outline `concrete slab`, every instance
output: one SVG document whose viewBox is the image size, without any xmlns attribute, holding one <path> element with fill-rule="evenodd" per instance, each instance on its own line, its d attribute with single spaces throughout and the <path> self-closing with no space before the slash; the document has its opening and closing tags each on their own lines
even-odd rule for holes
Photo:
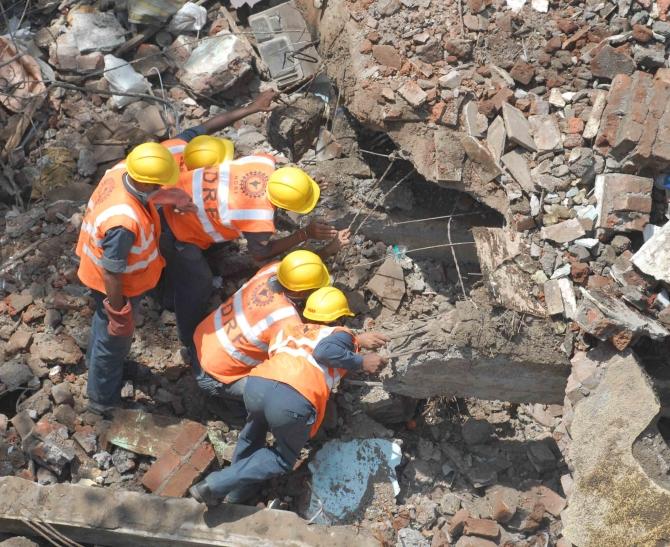
<svg viewBox="0 0 670 547">
<path fill-rule="evenodd" d="M 670 283 L 670 222 L 668 222 L 650 238 L 641 247 L 632 258 L 632 263 L 644 273 L 651 276 L 657 280 Z"/>
<path fill-rule="evenodd" d="M 504 152 L 506 140 L 506 134 L 504 122 L 501 116 L 497 116 L 490 125 L 487 132 L 487 144 L 497 162 L 499 163 Z"/>
<path fill-rule="evenodd" d="M 115 547 L 215 546 L 236 547 L 349 547 L 353 546 L 378 547 L 379 542 L 362 530 L 351 527 L 328 527 L 308 524 L 294 513 L 228 504 L 209 509 L 191 499 L 165 498 L 149 494 L 73 485 L 64 483 L 46 487 L 17 477 L 2 477 L 0 481 L 0 532 L 34 536 L 35 532 L 25 523 L 26 519 L 48 523 L 73 540 L 80 542 Z"/>
</svg>

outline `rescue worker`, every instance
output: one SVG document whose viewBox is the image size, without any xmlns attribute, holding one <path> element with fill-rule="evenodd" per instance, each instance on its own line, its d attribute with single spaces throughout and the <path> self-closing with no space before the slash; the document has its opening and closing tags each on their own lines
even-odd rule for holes
<svg viewBox="0 0 670 547">
<path fill-rule="evenodd" d="M 354 334 L 346 328 L 324 326 L 344 316 L 352 316 L 345 295 L 334 287 L 325 287 L 312 293 L 306 303 L 304 317 L 319 322 L 285 327 L 277 334 L 269 349 L 270 358 L 252 369 L 244 389 L 244 400 L 248 413 L 247 423 L 239 436 L 231 466 L 211 474 L 189 489 L 193 498 L 208 505 L 215 505 L 222 499 L 230 503 L 242 503 L 255 493 L 262 482 L 290 471 L 307 441 L 316 434 L 324 417 L 327 402 L 331 391 L 348 371 L 364 371 L 370 374 L 375 373 L 386 363 L 386 359 L 377 353 L 358 354 L 359 349 L 377 349 L 387 342 L 386 336 L 374 333 Z M 268 429 L 275 438 L 274 448 L 268 448 L 265 444 Z"/>
<path fill-rule="evenodd" d="M 249 105 L 215 116 L 201 124 L 183 131 L 171 139 L 161 142 L 174 156 L 181 172 L 203 167 L 209 167 L 223 162 L 232 160 L 234 156 L 234 146 L 231 140 L 208 136 L 223 129 L 252 114 L 271 111 L 273 107 L 272 102 L 279 92 L 269 89 L 259 94 Z"/>
<path fill-rule="evenodd" d="M 198 385 L 209 395 L 226 399 L 242 400 L 246 378 L 254 367 L 268 358 L 268 348 L 273 337 L 283 328 L 303 324 L 295 305 L 306 298 L 310 292 L 330 284 L 330 277 L 326 267 L 318 255 L 307 250 L 299 250 L 288 254 L 283 260 L 266 265 L 233 295 L 200 323 L 195 332 L 191 354 L 191 362 Z"/>
<path fill-rule="evenodd" d="M 171 289 L 179 336 L 184 347 L 190 345 L 196 327 L 206 314 L 212 289 L 212 271 L 203 252 L 214 244 L 244 237 L 247 241 L 249 253 L 258 262 L 266 261 L 310 239 L 333 240 L 338 237 L 338 231 L 326 224 L 314 222 L 284 238 L 272 239 L 275 228 L 274 219 L 276 207 L 302 214 L 309 213 L 315 206 L 321 194 L 316 182 L 303 171 L 295 167 L 275 168 L 274 160 L 264 156 L 250 156 L 212 167 L 191 171 L 181 176 L 178 186 L 185 191 L 197 206 L 197 212 L 182 215 L 169 210 L 161 211 L 163 234 L 161 241 L 161 252 L 166 259 L 167 284 Z"/>
<path fill-rule="evenodd" d="M 178 167 L 170 152 L 158 143 L 144 143 L 132 149 L 122 168 L 108 170 L 90 198 L 83 221 L 76 251 L 80 259 L 78 276 L 82 283 L 91 289 L 96 303 L 88 345 L 86 360 L 89 371 L 87 389 L 90 409 L 101 414 L 118 403 L 122 384 L 123 364 L 131 346 L 134 329 L 133 312 L 143 294 L 153 288 L 159 280 L 164 261 L 159 252 L 160 224 L 156 205 L 161 204 L 168 208 L 178 199 L 186 211 L 188 203 L 171 187 L 166 194 L 161 194 L 161 188 L 175 186 L 179 175 Z"/>
</svg>

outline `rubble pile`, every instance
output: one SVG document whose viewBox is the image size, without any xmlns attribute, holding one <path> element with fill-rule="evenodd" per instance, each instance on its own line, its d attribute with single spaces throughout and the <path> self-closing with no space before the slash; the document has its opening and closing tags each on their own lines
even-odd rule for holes
<svg viewBox="0 0 670 547">
<path fill-rule="evenodd" d="M 670 313 L 666 172 L 670 167 L 670 81 L 665 42 L 670 36 L 666 2 L 573 3 L 513 0 L 334 0 L 323 6 L 297 1 L 235 10 L 217 2 L 201 5 L 165 2 L 161 13 L 143 12 L 144 3 L 43 6 L 23 20 L 20 11 L 0 40 L 0 248 L 0 476 L 12 475 L 44 485 L 68 483 L 181 497 L 204 470 L 229 463 L 241 421 L 237 413 L 201 396 L 177 342 L 174 315 L 156 298 L 144 299 L 122 394 L 125 408 L 106 420 L 87 411 L 85 355 L 92 300 L 77 280 L 74 247 L 85 204 L 101 175 L 139 142 L 163 139 L 241 103 L 271 84 L 284 91 L 272 114 L 256 114 L 224 130 L 240 156 L 262 151 L 304 168 L 323 188 L 316 216 L 352 232 L 352 242 L 329 265 L 336 284 L 347 290 L 357 328 L 383 330 L 390 335 L 391 365 L 373 381 L 347 377 L 331 402 L 322 430 L 292 473 L 266 486 L 256 500 L 329 524 L 359 523 L 383 544 L 423 547 L 656 544 L 666 538 L 668 449 L 659 424 L 670 398 L 645 358 L 666 355 Z M 226 245 L 209 253 L 220 300 L 232 294 L 255 270 L 242 242 Z M 338 454 L 357 453 L 355 499 L 331 513 L 309 484 L 332 490 Z M 390 452 L 373 465 L 360 447 Z M 296 228 L 296 218 L 281 216 L 279 235 Z"/>
</svg>

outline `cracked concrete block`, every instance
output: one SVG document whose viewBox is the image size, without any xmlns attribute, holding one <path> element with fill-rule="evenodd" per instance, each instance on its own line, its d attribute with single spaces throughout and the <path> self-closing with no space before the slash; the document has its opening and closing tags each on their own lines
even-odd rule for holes
<svg viewBox="0 0 670 547">
<path fill-rule="evenodd" d="M 506 135 L 504 122 L 501 116 L 497 116 L 489 126 L 487 133 L 487 144 L 497 162 L 500 162 L 505 149 L 506 139 Z"/>
<path fill-rule="evenodd" d="M 654 340 L 660 340 L 666 338 L 670 333 L 661 323 L 650 317 L 645 316 L 638 311 L 627 306 L 621 299 L 610 296 L 601 290 L 595 289 L 588 291 L 582 288 L 582 299 L 577 310 L 575 320 L 583 329 L 599 339 L 604 341 L 609 340 L 617 349 L 622 350 L 629 346 L 632 342 L 641 336 L 647 336 Z"/>
<path fill-rule="evenodd" d="M 670 491 L 666 485 L 660 484 L 650 472 L 646 461 L 665 456 L 661 454 L 648 454 L 646 459 L 636 458 L 635 449 L 636 441 L 660 413 L 660 405 L 649 378 L 631 350 L 618 354 L 604 346 L 587 354 L 602 370 L 602 379 L 589 395 L 576 404 L 570 432 L 572 440 L 569 450 L 574 482 L 567 508 L 562 512 L 563 534 L 573 544 L 585 547 L 643 545 L 660 545 L 670 537 Z"/>
<path fill-rule="evenodd" d="M 535 115 L 528 118 L 532 131 L 533 136 L 539 152 L 550 151 L 562 149 L 561 133 L 555 117 L 550 115 Z"/>
<path fill-rule="evenodd" d="M 476 305 L 471 301 L 462 301 L 425 335 L 402 348 L 413 353 L 398 358 L 393 369 L 387 368 L 381 375 L 385 390 L 417 399 L 434 396 L 458 396 L 529 403 L 559 404 L 563 402 L 567 378 L 570 371 L 569 362 L 560 347 L 564 338 L 554 333 L 545 321 L 535 318 L 520 323 L 515 321 L 509 310 L 494 308 L 483 288 L 473 292 Z"/>
</svg>

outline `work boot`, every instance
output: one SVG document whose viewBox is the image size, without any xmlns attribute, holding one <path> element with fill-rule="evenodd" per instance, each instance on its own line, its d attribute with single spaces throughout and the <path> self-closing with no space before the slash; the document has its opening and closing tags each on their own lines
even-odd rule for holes
<svg viewBox="0 0 670 547">
<path fill-rule="evenodd" d="M 202 481 L 194 485 L 189 488 L 189 492 L 192 498 L 196 500 L 197 502 L 206 504 L 209 508 L 217 505 L 221 502 L 212 493 L 205 481 Z"/>
<path fill-rule="evenodd" d="M 87 410 L 97 415 L 102 416 L 109 416 L 112 412 L 118 408 L 116 405 L 106 405 L 89 400 L 87 407 Z"/>
</svg>

